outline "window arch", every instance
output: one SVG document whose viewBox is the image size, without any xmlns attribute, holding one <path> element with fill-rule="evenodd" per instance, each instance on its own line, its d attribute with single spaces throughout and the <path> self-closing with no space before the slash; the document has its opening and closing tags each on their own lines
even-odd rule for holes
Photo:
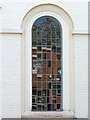
<svg viewBox="0 0 90 120">
<path fill-rule="evenodd" d="M 69 116 L 74 114 L 73 109 L 74 111 L 74 107 L 73 96 L 74 96 L 73 91 L 74 90 L 73 83 L 73 46 L 72 31 L 73 33 L 73 25 L 71 17 L 68 14 L 64 9 L 57 5 L 51 4 L 41 4 L 43 5 L 39 5 L 28 11 L 28 12 L 25 16 L 22 23 L 22 32 L 23 30 L 22 37 L 22 117 L 31 116 L 62 116 L 69 115 Z M 32 109 L 32 27 L 35 21 L 39 18 L 43 16 L 51 16 L 57 19 L 61 25 L 62 27 L 62 36 L 63 36 L 62 40 L 63 44 L 62 45 L 63 51 L 62 49 L 63 57 L 62 55 L 63 63 L 63 70 L 62 74 L 63 82 L 63 89 L 62 87 L 63 97 L 62 101 L 63 103 L 63 111 L 57 112 L 40 112 L 33 112 Z"/>
<path fill-rule="evenodd" d="M 62 54 L 62 28 L 59 22 L 54 18 L 50 16 L 45 16 L 38 18 L 34 23 L 32 29 L 32 111 L 61 111 L 62 109 L 62 73 L 61 75 L 62 67 L 62 58 L 61 60 Z"/>
</svg>

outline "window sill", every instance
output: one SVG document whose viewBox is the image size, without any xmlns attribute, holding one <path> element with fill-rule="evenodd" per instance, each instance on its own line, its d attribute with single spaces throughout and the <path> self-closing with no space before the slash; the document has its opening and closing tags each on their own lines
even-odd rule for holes
<svg viewBox="0 0 90 120">
<path fill-rule="evenodd" d="M 24 112 L 24 115 L 23 113 L 22 118 L 75 118 L 74 113 L 75 112 L 70 111 L 66 111 L 56 112 L 58 111 L 54 112 L 50 111 L 44 112 L 34 112 L 26 111 L 28 112 Z"/>
</svg>

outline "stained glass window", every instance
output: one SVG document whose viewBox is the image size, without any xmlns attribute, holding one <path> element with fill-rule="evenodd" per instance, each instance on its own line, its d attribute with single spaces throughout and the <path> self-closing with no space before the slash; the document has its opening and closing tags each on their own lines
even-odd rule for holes
<svg viewBox="0 0 90 120">
<path fill-rule="evenodd" d="M 62 111 L 62 58 L 62 31 L 60 23 L 54 18 L 49 16 L 45 16 L 36 20 L 33 25 L 32 30 L 32 111 Z"/>
</svg>

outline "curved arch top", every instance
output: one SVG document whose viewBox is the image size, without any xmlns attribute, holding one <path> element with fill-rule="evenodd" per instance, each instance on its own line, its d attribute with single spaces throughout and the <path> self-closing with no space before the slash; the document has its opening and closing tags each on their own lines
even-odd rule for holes
<svg viewBox="0 0 90 120">
<path fill-rule="evenodd" d="M 55 4 L 41 4 L 36 6 L 35 6 L 30 10 L 26 13 L 22 21 L 22 26 L 21 24 L 22 28 L 23 29 L 26 25 L 26 23 L 27 25 L 29 21 L 29 17 L 31 19 L 35 16 L 33 15 L 38 15 L 40 12 L 41 16 L 49 15 L 48 14 L 48 13 L 52 13 L 51 12 L 59 15 L 64 19 L 66 20 L 69 25 L 70 25 L 71 29 L 74 27 L 73 22 L 71 17 L 64 9 L 59 6 Z M 52 15 L 52 17 L 56 17 L 54 16 Z M 37 20 L 39 18 L 38 16 Z M 43 14 L 44 12 L 44 15 Z"/>
</svg>

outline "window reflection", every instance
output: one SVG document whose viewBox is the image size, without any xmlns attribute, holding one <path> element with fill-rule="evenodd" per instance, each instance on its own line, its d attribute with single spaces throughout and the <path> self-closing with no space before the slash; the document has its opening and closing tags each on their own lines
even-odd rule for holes
<svg viewBox="0 0 90 120">
<path fill-rule="evenodd" d="M 62 86 L 61 69 L 61 55 L 62 57 L 61 48 L 61 31 L 62 33 L 61 27 L 58 21 L 52 17 L 48 16 L 44 16 L 46 17 L 42 17 L 35 21 L 35 22 L 32 28 L 32 111 L 58 111 L 62 110 Z"/>
</svg>

